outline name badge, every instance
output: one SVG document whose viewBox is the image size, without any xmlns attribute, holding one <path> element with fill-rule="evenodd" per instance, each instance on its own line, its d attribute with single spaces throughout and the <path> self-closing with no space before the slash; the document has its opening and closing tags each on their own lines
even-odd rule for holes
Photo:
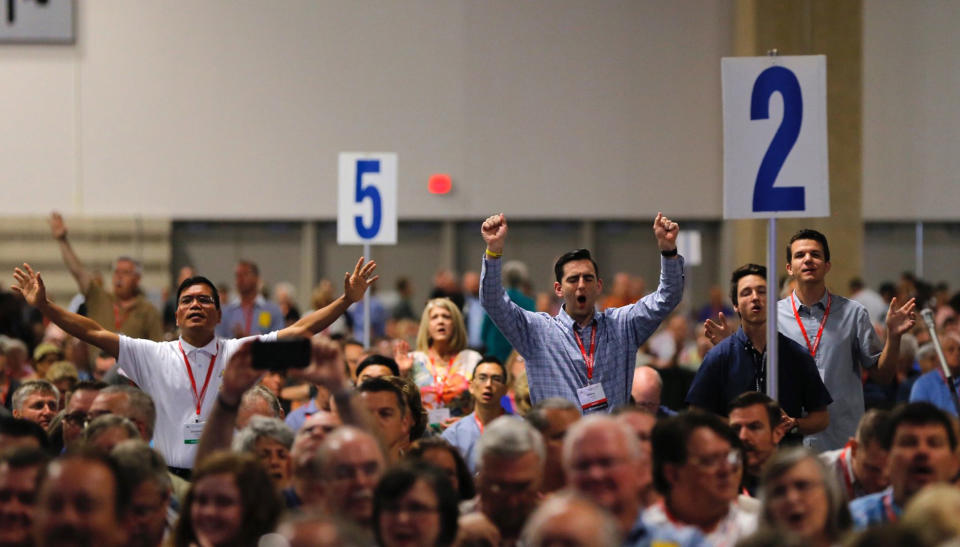
<svg viewBox="0 0 960 547">
<path fill-rule="evenodd" d="M 450 409 L 445 407 L 441 407 L 443 408 L 438 408 L 428 411 L 428 415 L 429 423 L 434 424 L 441 424 L 451 417 L 450 414 Z"/>
<path fill-rule="evenodd" d="M 193 445 L 198 444 L 206 422 L 193 422 L 185 424 L 183 430 L 184 444 Z"/>
<path fill-rule="evenodd" d="M 577 389 L 577 396 L 581 405 L 584 414 L 605 409 L 609 406 L 603 390 L 602 384 L 596 383 Z"/>
</svg>

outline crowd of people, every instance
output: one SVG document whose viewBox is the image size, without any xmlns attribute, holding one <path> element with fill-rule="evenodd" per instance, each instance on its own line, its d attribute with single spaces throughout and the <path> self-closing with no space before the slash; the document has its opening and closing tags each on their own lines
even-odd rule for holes
<svg viewBox="0 0 960 547">
<path fill-rule="evenodd" d="M 356 340 L 364 296 L 371 298 L 378 265 L 360 258 L 344 278 L 341 296 L 328 281 L 317 288 L 312 310 L 299 313 L 286 287 L 274 301 L 266 296 L 257 263 L 244 259 L 236 265 L 235 296 L 186 266 L 165 309 L 154 308 L 140 289 L 140 264 L 129 257 L 118 257 L 109 287 L 92 276 L 71 247 L 65 222 L 55 213 L 50 220 L 52 237 L 77 285 L 79 297 L 65 307 L 48 298 L 42 274 L 26 263 L 14 270 L 12 290 L 0 296 L 0 545 L 383 545 L 583 545 L 937 545 L 960 535 L 960 467 L 954 375 L 960 374 L 959 298 L 909 275 L 877 294 L 854 279 L 845 298 L 827 289 L 831 260 L 827 238 L 813 229 L 797 232 L 786 247 L 785 278 L 777 305 L 778 324 L 776 400 L 767 395 L 767 271 L 749 263 L 731 273 L 728 303 L 718 287 L 701 309 L 681 310 L 685 265 L 676 248 L 679 225 L 660 213 L 652 223 L 662 269 L 657 286 L 647 294 L 642 279 L 618 272 L 606 291 L 599 266 L 587 249 L 572 250 L 557 259 L 553 294 L 531 294 L 524 264 L 508 259 L 508 223 L 501 213 L 487 218 L 479 230 L 487 248 L 475 274 L 438 273 L 432 295 L 421 309 L 411 301 L 410 280 L 370 309 L 375 334 L 368 348 Z M 933 335 L 917 317 L 921 306 L 934 310 Z M 284 355 L 286 360 L 263 366 L 263 355 Z"/>
</svg>

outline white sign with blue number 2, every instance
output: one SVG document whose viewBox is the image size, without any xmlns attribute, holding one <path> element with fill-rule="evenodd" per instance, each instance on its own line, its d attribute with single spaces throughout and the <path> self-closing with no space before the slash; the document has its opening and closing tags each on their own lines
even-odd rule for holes
<svg viewBox="0 0 960 547">
<path fill-rule="evenodd" d="M 826 56 L 819 55 L 722 58 L 722 75 L 724 139 L 724 218 L 821 217 L 830 216 L 826 105 Z"/>
<path fill-rule="evenodd" d="M 361 153 L 345 152 L 339 154 L 338 210 L 337 239 L 338 244 L 397 244 L 397 153 Z"/>
</svg>

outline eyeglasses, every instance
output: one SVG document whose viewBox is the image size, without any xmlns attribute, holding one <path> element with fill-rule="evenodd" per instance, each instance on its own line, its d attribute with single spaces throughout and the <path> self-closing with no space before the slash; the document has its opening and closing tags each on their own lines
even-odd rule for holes
<svg viewBox="0 0 960 547">
<path fill-rule="evenodd" d="M 202 295 L 185 295 L 181 297 L 179 303 L 183 306 L 187 306 L 191 304 L 195 301 L 204 306 L 214 305 L 215 301 L 213 297 L 206 295 L 200 294 Z"/>
<path fill-rule="evenodd" d="M 375 477 L 381 472 L 381 465 L 377 462 L 368 462 L 357 465 L 336 465 L 333 469 L 332 475 L 334 480 L 347 480 L 354 479 L 360 476 L 369 477 Z"/>
<path fill-rule="evenodd" d="M 741 464 L 742 458 L 741 452 L 735 448 L 726 453 L 718 453 L 704 456 L 690 455 L 688 460 L 695 465 L 705 471 L 714 471 L 725 465 L 728 467 L 737 467 Z"/>
<path fill-rule="evenodd" d="M 473 377 L 478 383 L 483 384 L 490 382 L 501 385 L 505 383 L 504 377 L 500 375 L 477 374 Z"/>
<path fill-rule="evenodd" d="M 410 503 L 385 503 L 382 508 L 383 512 L 394 514 L 398 514 L 405 513 L 414 516 L 420 516 L 438 512 L 438 507 L 434 506 L 432 507 L 420 503 L 412 502 Z"/>
<path fill-rule="evenodd" d="M 88 419 L 87 413 L 81 411 L 77 411 L 69 414 L 64 414 L 64 420 L 69 423 L 75 426 L 82 426 Z"/>
</svg>

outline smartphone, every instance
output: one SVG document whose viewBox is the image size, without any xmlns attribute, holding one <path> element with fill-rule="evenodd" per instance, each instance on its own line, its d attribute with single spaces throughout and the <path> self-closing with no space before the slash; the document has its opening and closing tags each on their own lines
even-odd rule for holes
<svg viewBox="0 0 960 547">
<path fill-rule="evenodd" d="M 267 341 L 255 340 L 252 345 L 252 366 L 257 369 L 274 370 L 285 370 L 291 368 L 305 368 L 310 364 L 311 356 L 311 344 L 308 338 L 296 338 L 273 341 Z"/>
</svg>

